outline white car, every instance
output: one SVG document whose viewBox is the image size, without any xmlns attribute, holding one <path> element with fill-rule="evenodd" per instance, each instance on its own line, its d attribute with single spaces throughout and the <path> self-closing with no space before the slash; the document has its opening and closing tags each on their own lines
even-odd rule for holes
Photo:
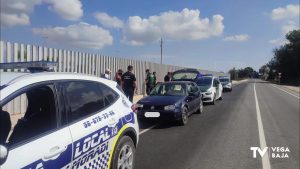
<svg viewBox="0 0 300 169">
<path fill-rule="evenodd" d="M 105 168 L 109 169 L 126 168 L 132 169 L 134 165 L 135 153 L 139 138 L 139 130 L 136 114 L 131 102 L 128 100 L 119 88 L 116 82 L 103 79 L 97 77 L 72 73 L 27 73 L 1 72 L 0 119 L 0 169 L 39 168 Z"/>
<path fill-rule="evenodd" d="M 222 100 L 222 94 L 223 88 L 218 78 L 213 76 L 202 76 L 196 80 L 196 82 L 200 89 L 202 94 L 202 100 L 203 102 L 207 102 L 213 104 L 215 104 L 216 100 Z"/>
<path fill-rule="evenodd" d="M 232 83 L 230 77 L 226 76 L 220 76 L 219 79 L 223 87 L 224 92 L 226 90 L 227 90 L 231 92 L 232 90 Z"/>
</svg>

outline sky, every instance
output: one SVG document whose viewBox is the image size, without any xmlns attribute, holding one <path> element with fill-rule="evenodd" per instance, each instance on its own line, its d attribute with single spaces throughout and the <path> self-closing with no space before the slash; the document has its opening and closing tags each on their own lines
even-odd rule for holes
<svg viewBox="0 0 300 169">
<path fill-rule="evenodd" d="M 252 67 L 257 70 L 272 58 L 274 49 L 285 43 L 285 34 L 290 31 L 299 28 L 299 0 L 228 0 L 224 1 L 214 0 L 153 0 L 149 1 L 131 0 L 25 0 L 1 0 L 1 40 L 6 41 L 60 48 L 111 56 L 143 60 L 160 63 L 160 39 L 163 38 L 163 64 L 174 65 L 226 72 L 233 67 L 237 68 Z"/>
</svg>

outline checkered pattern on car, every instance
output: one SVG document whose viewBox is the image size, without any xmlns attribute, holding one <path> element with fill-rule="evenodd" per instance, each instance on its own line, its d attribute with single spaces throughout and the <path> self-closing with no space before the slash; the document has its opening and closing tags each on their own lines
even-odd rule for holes
<svg viewBox="0 0 300 169">
<path fill-rule="evenodd" d="M 95 158 L 88 162 L 88 164 L 84 166 L 84 169 L 107 169 L 108 167 L 109 155 L 109 151 L 107 151 L 103 153 L 99 156 Z"/>
</svg>

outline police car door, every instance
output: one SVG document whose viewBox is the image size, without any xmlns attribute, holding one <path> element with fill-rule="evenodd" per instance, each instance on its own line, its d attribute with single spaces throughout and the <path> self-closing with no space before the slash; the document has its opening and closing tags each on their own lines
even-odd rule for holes
<svg viewBox="0 0 300 169">
<path fill-rule="evenodd" d="M 57 96 L 53 84 L 40 84 L 36 85 L 32 85 L 10 95 L 9 100 L 5 101 L 1 105 L 1 116 L 0 120 L 1 136 L 6 137 L 1 139 L 0 144 L 5 146 L 9 150 L 7 158 L 5 162 L 0 167 L 1 169 L 28 168 L 26 169 L 46 168 L 44 169 L 60 168 L 71 162 L 72 150 L 72 140 L 68 127 L 60 128 L 59 125 L 60 117 L 59 119 L 60 109 L 57 100 Z"/>
<path fill-rule="evenodd" d="M 114 132 L 112 126 L 116 124 L 118 119 L 117 114 L 112 109 L 112 107 L 100 89 L 105 85 L 97 82 L 83 81 L 70 81 L 63 84 L 65 90 L 64 94 L 68 104 L 68 121 L 73 140 L 73 162 L 67 167 L 80 168 L 108 168 L 109 152 L 113 139 Z"/>
</svg>

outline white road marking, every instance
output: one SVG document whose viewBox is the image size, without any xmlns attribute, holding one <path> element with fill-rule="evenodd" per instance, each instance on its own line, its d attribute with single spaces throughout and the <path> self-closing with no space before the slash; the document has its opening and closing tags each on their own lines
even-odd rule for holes
<svg viewBox="0 0 300 169">
<path fill-rule="evenodd" d="M 261 150 L 265 148 L 266 146 L 267 148 L 265 137 L 261 115 L 259 106 L 256 92 L 255 83 L 254 84 L 254 92 L 256 107 L 257 116 L 258 128 L 259 133 L 260 147 Z M 269 157 L 268 153 L 266 153 L 262 158 L 262 169 L 271 169 Z"/>
<path fill-rule="evenodd" d="M 141 135 L 145 133 L 158 125 L 159 124 L 157 124 L 150 126 L 150 127 L 139 132 L 139 135 Z"/>
<path fill-rule="evenodd" d="M 277 86 L 273 85 L 272 86 L 286 93 L 299 99 L 300 99 L 300 97 L 293 94 L 284 90 Z"/>
</svg>

